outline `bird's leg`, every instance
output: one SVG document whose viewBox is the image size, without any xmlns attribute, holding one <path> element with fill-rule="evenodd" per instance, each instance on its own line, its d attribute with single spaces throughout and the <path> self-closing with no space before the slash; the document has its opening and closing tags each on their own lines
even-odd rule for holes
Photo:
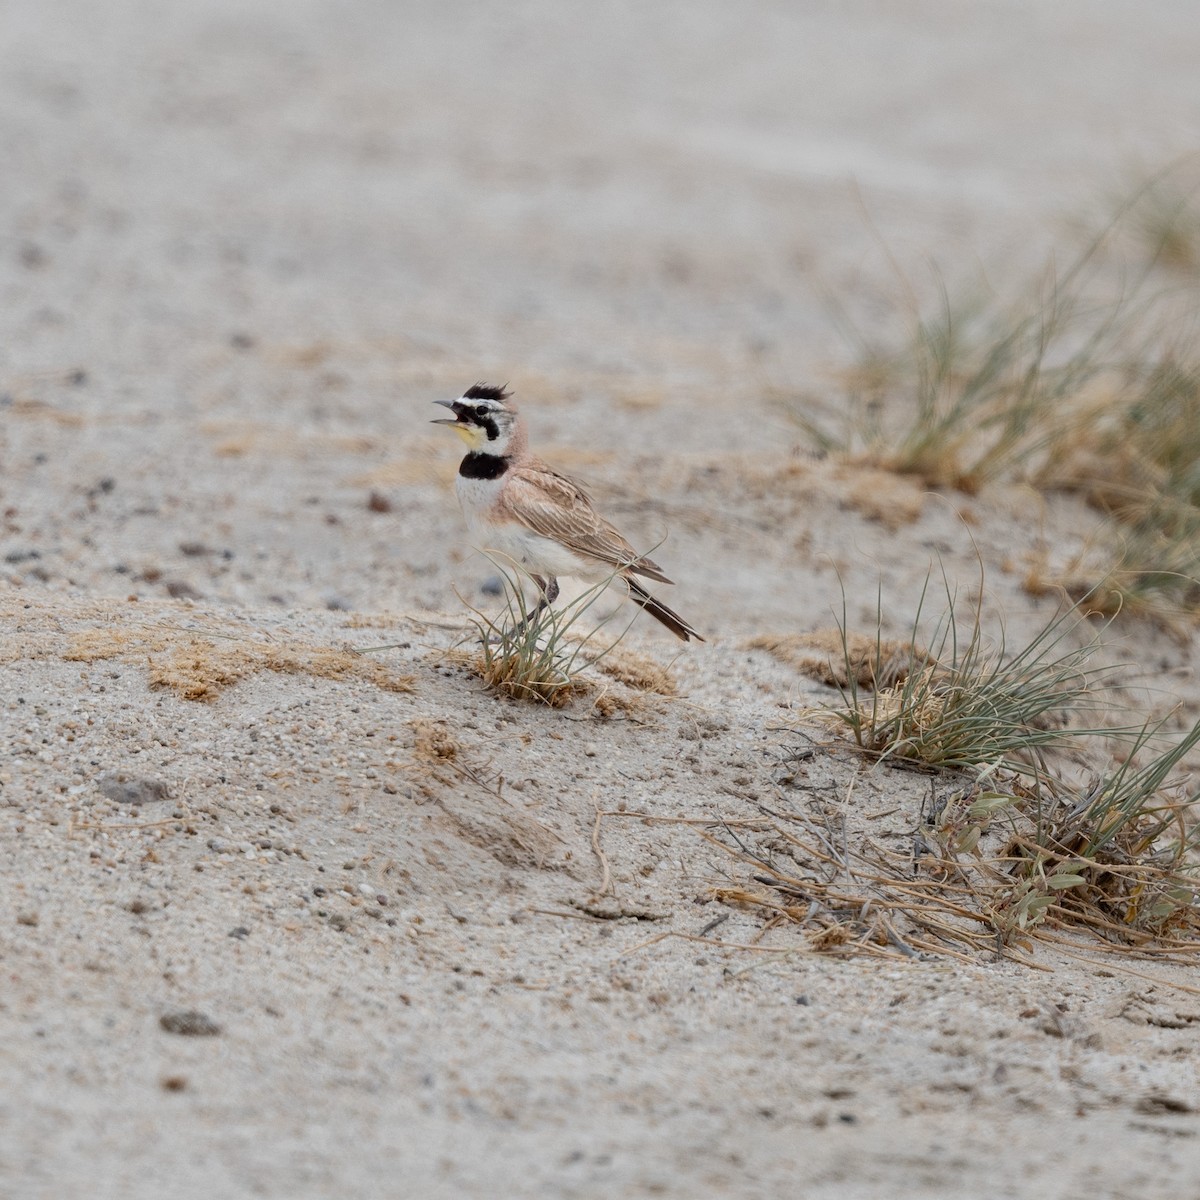
<svg viewBox="0 0 1200 1200">
<path fill-rule="evenodd" d="M 560 588 L 556 578 L 552 576 L 543 576 L 535 574 L 531 576 L 541 594 L 539 602 L 532 612 L 526 618 L 526 624 L 537 617 L 558 598 Z"/>
<path fill-rule="evenodd" d="M 556 600 L 560 591 L 556 577 L 533 574 L 531 577 L 541 593 L 539 602 L 514 629 L 514 634 L 519 635 L 548 607 Z"/>
</svg>

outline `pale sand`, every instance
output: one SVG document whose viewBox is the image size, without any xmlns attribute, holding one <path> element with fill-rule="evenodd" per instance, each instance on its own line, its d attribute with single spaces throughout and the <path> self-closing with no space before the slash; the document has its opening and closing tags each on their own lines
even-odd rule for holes
<svg viewBox="0 0 1200 1200">
<path fill-rule="evenodd" d="M 802 786 L 780 782 L 779 758 L 806 743 L 780 726 L 833 693 L 744 641 L 829 626 L 846 590 L 850 623 L 871 630 L 882 585 L 886 634 L 904 636 L 931 564 L 969 593 L 982 558 L 992 605 L 1016 638 L 1054 611 L 1019 589 L 1029 555 L 1071 559 L 1094 520 L 1079 503 L 999 490 L 971 500 L 810 461 L 775 394 L 835 395 L 826 369 L 848 360 L 819 299 L 823 288 L 850 298 L 860 320 L 881 321 L 898 287 L 876 233 L 916 276 L 927 253 L 964 276 L 979 262 L 1005 282 L 1039 262 L 1073 216 L 1127 172 L 1194 148 L 1200 30 L 1191 3 L 618 4 L 441 5 L 23 0 L 0 13 L 0 393 L 0 1194 L 9 1197 L 443 1196 L 1178 1197 L 1200 1176 L 1194 972 L 1121 960 L 1088 965 L 1039 945 L 1036 970 L 1001 961 L 840 958 L 806 951 L 804 934 L 714 901 L 713 887 L 752 885 L 753 868 L 705 839 L 698 818 L 751 821 L 767 808 L 826 812 L 866 837 L 878 812 L 913 824 L 929 783 L 822 745 Z M 650 546 L 677 583 L 666 599 L 711 639 L 685 648 L 641 620 L 629 644 L 672 672 L 676 696 L 646 695 L 611 681 L 562 712 L 490 698 L 452 651 L 491 571 L 466 548 L 450 490 L 456 445 L 430 426 L 431 403 L 481 379 L 513 384 L 545 457 L 580 476 L 631 537 Z M 1150 668 L 1159 706 L 1198 703 L 1189 644 L 1128 623 L 1112 652 Z M 98 783 L 116 774 L 170 787 L 139 807 L 105 797 Z M 401 644 L 358 661 L 345 647 Z"/>
</svg>

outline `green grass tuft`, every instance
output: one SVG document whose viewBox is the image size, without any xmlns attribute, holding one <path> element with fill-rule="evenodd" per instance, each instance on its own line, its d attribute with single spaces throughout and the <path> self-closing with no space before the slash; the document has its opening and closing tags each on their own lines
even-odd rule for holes
<svg viewBox="0 0 1200 1200">
<path fill-rule="evenodd" d="M 1085 620 L 1074 612 L 1058 613 L 1025 645 L 1009 653 L 1003 633 L 992 643 L 984 635 L 979 602 L 973 608 L 968 626 L 960 625 L 950 584 L 943 578 L 948 606 L 927 635 L 921 630 L 928 580 L 914 620 L 909 661 L 898 684 L 876 690 L 862 688 L 848 670 L 848 684 L 842 689 L 843 705 L 824 710 L 827 719 L 843 725 L 858 746 L 874 756 L 944 769 L 1002 768 L 1024 773 L 1039 771 L 1043 753 L 1089 731 L 1068 724 L 1067 715 L 1100 714 L 1100 697 L 1113 669 L 1091 664 L 1100 640 L 1091 632 L 1083 645 L 1070 644 Z M 849 667 L 851 651 L 844 610 L 839 628 Z M 877 626 L 877 645 L 883 646 L 882 632 Z"/>
<path fill-rule="evenodd" d="M 1110 548 L 1105 562 L 1092 564 L 1084 588 L 1105 612 L 1144 612 L 1169 621 L 1172 612 L 1194 612 L 1200 604 L 1200 342 L 1194 283 L 1163 275 L 1162 265 L 1200 254 L 1200 188 L 1182 188 L 1179 174 L 1167 171 L 1136 190 L 1060 272 L 1051 264 L 1008 303 L 986 288 L 955 297 L 936 273 L 936 302 L 928 307 L 908 299 L 907 335 L 898 346 L 884 349 L 862 337 L 835 301 L 830 307 L 858 357 L 843 375 L 844 397 L 828 410 L 808 397 L 783 397 L 783 403 L 818 451 L 917 478 L 928 486 L 974 493 L 997 481 L 1028 481 L 1045 491 L 1080 492 L 1104 515 L 1095 541 Z M 1140 248 L 1132 265 L 1117 266 L 1108 251 L 1131 240 Z M 1077 595 L 1079 579 L 1062 579 L 1063 591 Z"/>
<path fill-rule="evenodd" d="M 539 611 L 528 602 L 522 582 L 529 576 L 506 564 L 497 564 L 503 584 L 504 608 L 495 619 L 475 611 L 475 625 L 482 643 L 478 671 L 488 686 L 504 696 L 560 707 L 592 687 L 579 676 L 584 669 L 598 662 L 620 642 L 629 626 L 616 639 L 600 648 L 594 640 L 606 622 L 602 622 L 583 632 L 589 621 L 585 619 L 613 579 L 602 581 L 574 600 L 560 606 L 549 606 Z"/>
<path fill-rule="evenodd" d="M 1163 938 L 1175 949 L 1200 950 L 1200 834 L 1194 816 L 1200 793 L 1180 769 L 1200 744 L 1200 721 L 1179 738 L 1167 734 L 1168 720 L 1123 726 L 1091 721 L 1111 708 L 1105 697 L 1115 685 L 1114 669 L 1091 665 L 1099 640 L 1070 644 L 1082 618 L 1059 613 L 1016 652 L 1007 652 L 1002 636 L 988 649 L 976 604 L 969 626 L 961 630 L 951 602 L 929 638 L 918 639 L 919 615 L 913 626 L 911 672 L 899 685 L 867 694 L 850 679 L 841 706 L 820 711 L 821 721 L 842 726 L 858 746 L 880 760 L 900 761 L 958 775 L 966 784 L 934 805 L 921 823 L 924 869 L 957 885 L 955 904 L 969 907 L 1005 941 L 1042 927 L 1081 925 L 1120 945 L 1144 947 Z M 1078 763 L 1088 755 L 1109 764 L 1081 782 Z M 842 630 L 849 657 L 850 636 Z"/>
</svg>

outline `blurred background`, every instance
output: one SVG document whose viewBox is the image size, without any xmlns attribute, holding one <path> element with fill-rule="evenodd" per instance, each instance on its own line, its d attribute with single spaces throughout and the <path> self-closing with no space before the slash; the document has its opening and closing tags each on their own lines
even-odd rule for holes
<svg viewBox="0 0 1200 1200">
<path fill-rule="evenodd" d="M 830 318 L 830 295 L 868 328 L 895 320 L 896 279 L 935 258 L 948 275 L 980 270 L 995 279 L 1039 266 L 1087 206 L 1195 149 L 1200 125 L 1200 22 L 1188 0 L 1043 4 L 1035 0 L 869 0 L 621 3 L 335 0 L 10 0 L 0 13 L 0 401 L 1 570 L 20 583 L 332 608 L 447 606 L 462 534 L 449 490 L 457 444 L 432 435 L 429 404 L 478 380 L 512 383 L 547 458 L 593 483 L 640 542 L 673 536 L 661 557 L 695 596 L 714 553 L 729 562 L 728 580 L 705 591 L 710 619 L 761 578 L 768 589 L 821 547 L 789 540 L 774 566 L 747 539 L 776 536 L 743 465 L 794 451 L 801 436 L 773 398 L 790 389 L 819 394 L 850 354 Z M 806 619 L 794 600 L 770 599 L 774 616 Z"/>
</svg>

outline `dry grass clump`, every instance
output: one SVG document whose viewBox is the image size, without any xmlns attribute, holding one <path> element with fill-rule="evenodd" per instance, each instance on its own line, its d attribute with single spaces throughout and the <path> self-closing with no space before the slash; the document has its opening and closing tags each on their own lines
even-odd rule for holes
<svg viewBox="0 0 1200 1200">
<path fill-rule="evenodd" d="M 255 654 L 231 654 L 228 648 L 198 639 L 190 639 L 162 654 L 152 654 L 148 659 L 150 686 L 169 688 L 182 698 L 189 700 L 212 701 L 226 688 L 240 681 L 256 669 Z"/>
<path fill-rule="evenodd" d="M 1163 172 L 1137 190 L 1125 222 L 1129 236 L 1139 254 L 1146 260 L 1175 271 L 1190 274 L 1200 270 L 1200 164 L 1193 160 Z"/>
<path fill-rule="evenodd" d="M 764 650 L 780 661 L 829 686 L 844 688 L 852 684 L 867 689 L 890 688 L 902 683 L 914 669 L 921 669 L 932 664 L 928 654 L 911 642 L 890 639 L 833 628 L 826 628 L 799 634 L 758 635 L 743 643 L 746 648 Z"/>
<path fill-rule="evenodd" d="M 1199 797 L 1195 794 L 1164 795 L 1151 778 L 1196 743 L 1195 729 L 1167 753 L 1158 755 L 1127 781 L 1120 778 L 1121 769 L 1074 793 L 1051 792 L 1053 803 L 1045 805 L 1045 797 L 1023 798 L 1015 809 L 1018 818 L 1001 860 L 1007 880 L 990 905 L 995 925 L 1001 932 L 1026 928 L 1051 915 L 1061 922 L 1087 925 L 1105 937 L 1135 944 L 1181 937 L 1200 940 L 1200 870 L 1194 831 L 1189 831 L 1184 815 Z"/>
<path fill-rule="evenodd" d="M 770 925 L 785 924 L 803 929 L 805 947 L 817 951 L 905 956 L 1002 954 L 1020 961 L 1035 939 L 1079 945 L 1070 935 L 1090 932 L 1094 949 L 1194 960 L 1200 953 L 1200 872 L 1194 841 L 1181 836 L 1162 841 L 1167 822 L 1180 825 L 1182 808 L 1200 798 L 1193 794 L 1161 805 L 1133 787 L 1124 796 L 1141 815 L 1113 829 L 1104 789 L 1115 784 L 1112 776 L 1099 781 L 1099 790 L 1050 795 L 1009 776 L 999 787 L 977 784 L 930 791 L 930 801 L 897 850 L 870 836 L 848 837 L 845 822 L 822 802 L 810 801 L 806 809 L 776 802 L 754 845 L 743 835 L 732 841 L 708 837 L 749 869 L 748 885 L 715 889 L 717 899 L 763 912 Z"/>
<path fill-rule="evenodd" d="M 1139 611 L 1153 611 L 1165 602 L 1194 610 L 1200 597 L 1200 347 L 1188 358 L 1181 355 L 1127 368 L 1122 388 L 1058 444 L 1052 462 L 1036 478 L 1041 487 L 1076 491 L 1112 520 L 1110 565 L 1096 572 L 1095 585 L 1113 594 L 1119 605 Z"/>
<path fill-rule="evenodd" d="M 1022 588 L 1032 597 L 1054 595 L 1073 603 L 1083 616 L 1111 619 L 1123 614 L 1134 615 L 1151 621 L 1186 645 L 1190 640 L 1196 614 L 1188 605 L 1181 607 L 1179 592 L 1191 589 L 1192 576 L 1173 572 L 1164 573 L 1162 562 L 1139 569 L 1132 564 L 1139 547 L 1114 539 L 1121 549 L 1116 560 L 1106 562 L 1095 552 L 1077 555 L 1065 563 L 1052 566 L 1044 553 L 1031 557 L 1022 580 Z M 1166 549 L 1174 557 L 1184 548 L 1175 547 Z"/>
<path fill-rule="evenodd" d="M 544 703 L 552 707 L 564 707 L 577 697 L 588 694 L 592 690 L 589 682 L 573 676 L 571 665 L 561 665 L 553 655 L 539 652 L 528 654 L 503 651 L 493 654 L 486 649 L 481 657 L 480 674 L 490 689 L 515 699 Z"/>
<path fill-rule="evenodd" d="M 677 694 L 677 683 L 669 670 L 644 653 L 613 643 L 604 650 L 603 657 L 593 660 L 594 665 L 604 674 L 634 691 L 670 696 Z"/>
<path fill-rule="evenodd" d="M 1090 664 L 1099 643 L 1090 633 L 1083 645 L 1072 642 L 1084 619 L 1073 614 L 1056 614 L 1026 645 L 1010 652 L 1002 631 L 994 641 L 985 637 L 982 622 L 982 586 L 968 626 L 962 626 L 955 613 L 955 597 L 945 580 L 947 608 L 925 637 L 921 635 L 923 593 L 908 645 L 848 632 L 844 625 L 836 631 L 847 667 L 845 684 L 839 681 L 843 704 L 811 711 L 809 716 L 847 732 L 859 747 L 873 756 L 950 770 L 1003 766 L 1019 772 L 1037 768 L 1047 750 L 1086 733 L 1071 723 L 1081 715 L 1096 716 L 1101 710 L 1100 699 L 1112 670 Z M 860 681 L 890 677 L 896 682 L 872 689 Z"/>
<path fill-rule="evenodd" d="M 411 721 L 410 725 L 414 732 L 414 758 L 432 762 L 452 762 L 458 759 L 463 750 L 463 745 L 450 731 L 444 722 L 421 717 Z"/>
<path fill-rule="evenodd" d="M 1083 283 L 1094 261 L 1098 241 L 1089 246 L 1064 273 L 1050 268 L 1030 286 L 1026 297 L 1006 305 L 985 289 L 965 299 L 954 298 L 939 278 L 937 306 L 926 312 L 914 307 L 909 316 L 909 333 L 901 347 L 886 352 L 851 331 L 860 356 L 858 364 L 842 377 L 846 390 L 834 420 L 808 397 L 784 402 L 817 449 L 863 465 L 915 477 L 929 487 L 954 488 L 972 495 L 993 479 L 1027 470 L 1031 457 L 1040 461 L 1048 439 L 1062 427 L 1069 406 L 1111 370 L 1113 348 L 1125 332 L 1133 308 L 1121 299 L 1104 308 L 1087 299 Z"/>
<path fill-rule="evenodd" d="M 585 633 L 581 632 L 588 613 L 612 580 L 601 583 L 574 600 L 560 606 L 530 607 L 525 597 L 521 572 L 512 565 L 498 563 L 504 588 L 504 609 L 496 620 L 476 611 L 475 625 L 482 643 L 477 668 L 488 687 L 499 693 L 517 699 L 561 707 L 593 690 L 593 684 L 580 676 L 588 666 L 600 665 L 612 654 L 621 637 L 602 647 L 595 641 L 603 623 Z"/>
<path fill-rule="evenodd" d="M 842 484 L 841 503 L 891 531 L 895 532 L 916 522 L 922 514 L 927 494 L 919 481 L 899 476 L 889 471 L 862 464 L 848 464 L 838 471 L 838 480 Z"/>
<path fill-rule="evenodd" d="M 162 649 L 170 635 L 163 630 L 144 627 L 121 627 L 89 629 L 73 635 L 69 647 L 62 655 L 64 661 L 89 663 Z"/>
<path fill-rule="evenodd" d="M 842 814 L 840 830 L 815 831 L 811 818 L 799 813 L 792 828 L 780 803 L 769 810 L 791 866 L 777 869 L 774 856 L 752 855 L 755 882 L 770 885 L 771 895 L 735 889 L 721 898 L 769 910 L 771 917 L 815 929 L 822 945 L 870 947 L 879 952 L 954 952 L 1011 946 L 1035 930 L 1046 936 L 1081 926 L 1113 945 L 1161 954 L 1200 953 L 1200 829 L 1193 816 L 1200 792 L 1179 769 L 1200 744 L 1200 722 L 1174 741 L 1166 733 L 1168 719 L 1139 726 L 1080 725 L 1079 716 L 1098 716 L 1112 677 L 1090 664 L 1096 641 L 1074 647 L 1069 637 L 1082 619 L 1058 615 L 1016 652 L 985 644 L 977 605 L 969 629 L 960 631 L 951 606 L 930 640 L 936 662 L 911 671 L 900 682 L 865 696 L 854 678 L 842 687 L 842 704 L 807 716 L 845 730 L 859 747 L 879 760 L 908 763 L 932 770 L 930 791 L 905 853 L 896 853 L 869 837 L 852 849 Z M 1108 764 L 1081 783 L 1078 763 L 1085 753 Z M 1055 756 L 1069 746 L 1070 758 Z"/>
<path fill-rule="evenodd" d="M 975 493 L 996 479 L 1025 479 L 1045 490 L 1076 490 L 1108 518 L 1109 561 L 1091 576 L 1089 589 L 1112 593 L 1109 611 L 1153 611 L 1164 603 L 1192 611 L 1200 601 L 1200 358 L 1193 294 L 1161 268 L 1196 268 L 1200 261 L 1200 191 L 1177 168 L 1149 181 L 1118 206 L 1116 213 L 1062 271 L 1051 265 L 1010 303 L 985 288 L 957 297 L 938 278 L 936 303 L 922 306 L 904 281 L 908 333 L 897 346 L 886 349 L 863 337 L 835 304 L 835 313 L 856 349 L 857 361 L 842 376 L 845 395 L 827 409 L 811 397 L 784 397 L 784 403 L 816 448 L 848 462 L 916 478 L 924 485 Z M 1123 270 L 1105 259 L 1112 245 L 1132 242 L 1138 260 Z"/>
<path fill-rule="evenodd" d="M 138 627 L 87 630 L 75 636 L 63 660 L 88 662 L 116 658 L 148 664 L 150 686 L 168 688 L 185 700 L 212 701 L 225 689 L 261 671 L 307 675 L 336 680 L 356 679 L 368 681 L 383 690 L 401 693 L 414 691 L 414 677 L 397 674 L 382 664 L 349 651 L 327 647 L 259 642 L 235 638 L 216 638 L 160 628 Z"/>
</svg>

